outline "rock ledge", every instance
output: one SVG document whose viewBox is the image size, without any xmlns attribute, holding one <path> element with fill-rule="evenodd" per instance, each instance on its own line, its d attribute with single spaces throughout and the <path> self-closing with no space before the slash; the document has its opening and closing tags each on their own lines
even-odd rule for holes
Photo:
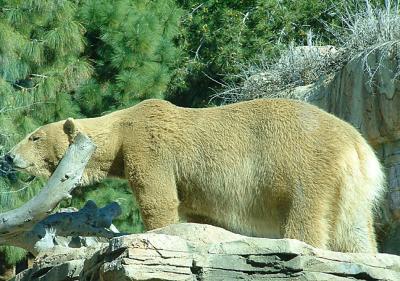
<svg viewBox="0 0 400 281">
<path fill-rule="evenodd" d="M 109 244 L 99 244 L 99 248 L 80 248 L 72 253 L 54 251 L 38 258 L 33 267 L 21 273 L 12 279 L 20 281 L 36 280 L 44 281 L 101 280 L 105 281 L 126 280 L 319 280 L 400 280 L 400 256 L 381 254 L 376 255 L 340 253 L 317 249 L 297 240 L 254 238 L 238 235 L 217 227 L 206 225 L 184 223 L 170 226 L 147 233 L 123 236 L 111 239 Z"/>
</svg>

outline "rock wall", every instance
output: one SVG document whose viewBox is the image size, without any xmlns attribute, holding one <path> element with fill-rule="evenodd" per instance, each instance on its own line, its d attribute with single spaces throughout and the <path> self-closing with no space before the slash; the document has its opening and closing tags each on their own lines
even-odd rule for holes
<svg viewBox="0 0 400 281">
<path fill-rule="evenodd" d="M 129 235 L 111 239 L 108 245 L 93 253 L 82 249 L 75 252 L 75 254 L 54 252 L 37 259 L 33 268 L 19 274 L 11 280 L 18 281 L 45 281 L 100 280 L 104 281 L 151 280 L 310 280 L 387 280 L 391 281 L 400 280 L 400 257 L 387 254 L 370 255 L 366 254 L 347 254 L 316 249 L 300 241 L 288 239 L 272 239 L 247 237 L 235 234 L 214 226 L 195 224 L 179 224 L 143 234 Z"/>
</svg>

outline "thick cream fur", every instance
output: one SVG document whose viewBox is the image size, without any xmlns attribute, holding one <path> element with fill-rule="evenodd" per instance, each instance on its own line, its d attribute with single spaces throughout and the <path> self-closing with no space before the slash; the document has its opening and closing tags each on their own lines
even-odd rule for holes
<svg viewBox="0 0 400 281">
<path fill-rule="evenodd" d="M 149 230 L 177 222 L 181 217 L 189 221 L 209 223 L 246 235 L 276 238 L 281 237 L 296 238 L 317 247 L 350 252 L 377 252 L 373 224 L 373 208 L 384 192 L 384 178 L 381 166 L 371 148 L 359 133 L 349 124 L 311 105 L 297 101 L 280 99 L 260 99 L 225 106 L 203 109 L 190 109 L 177 107 L 168 102 L 159 100 L 147 100 L 133 107 L 97 118 L 73 120 L 75 127 L 89 136 L 98 147 L 87 168 L 84 177 L 85 183 L 101 180 L 106 177 L 119 177 L 128 179 L 137 197 L 145 224 Z M 68 146 L 70 138 L 63 130 L 64 121 L 43 126 L 28 136 L 10 152 L 24 163 L 26 172 L 47 176 L 51 174 Z M 31 141 L 34 135 L 41 136 L 37 141 Z"/>
</svg>

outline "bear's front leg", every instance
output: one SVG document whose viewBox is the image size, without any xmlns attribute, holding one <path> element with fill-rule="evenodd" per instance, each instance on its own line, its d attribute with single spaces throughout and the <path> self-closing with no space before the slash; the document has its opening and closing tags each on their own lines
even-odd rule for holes
<svg viewBox="0 0 400 281">
<path fill-rule="evenodd" d="M 140 177 L 141 180 L 130 181 L 131 186 L 134 191 L 141 213 L 141 214 L 146 230 L 150 230 L 162 227 L 179 222 L 179 217 L 178 212 L 179 202 L 174 178 L 163 175 L 159 172 L 154 172 L 145 177 Z"/>
<path fill-rule="evenodd" d="M 143 191 L 136 192 L 136 196 L 139 203 L 141 214 L 146 230 L 150 230 L 163 227 L 172 224 L 179 222 L 178 207 L 179 204 L 177 199 L 174 195 L 169 192 L 162 192 L 148 191 L 143 192 Z M 153 187 L 145 187 L 145 189 L 150 189 Z"/>
</svg>

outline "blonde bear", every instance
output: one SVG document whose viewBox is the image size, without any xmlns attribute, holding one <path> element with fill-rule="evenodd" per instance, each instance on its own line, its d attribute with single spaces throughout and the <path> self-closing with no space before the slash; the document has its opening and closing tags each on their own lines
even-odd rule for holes
<svg viewBox="0 0 400 281">
<path fill-rule="evenodd" d="M 384 175 L 380 164 L 373 151 L 357 130 L 347 123 L 307 103 L 282 99 L 260 99 L 225 106 L 200 109 L 181 108 L 163 100 L 147 100 L 132 107 L 97 118 L 69 119 L 42 126 L 30 134 L 10 151 L 6 158 L 17 169 L 33 175 L 49 177 L 78 132 L 88 135 L 98 147 L 89 162 L 83 176 L 83 184 L 93 183 L 108 177 L 124 178 L 128 180 L 138 201 L 145 226 L 149 230 L 175 223 L 182 219 L 192 222 L 213 224 L 240 234 L 259 237 L 299 239 L 316 247 L 345 252 L 378 252 L 373 225 L 374 217 L 373 210 L 384 192 Z"/>
</svg>

